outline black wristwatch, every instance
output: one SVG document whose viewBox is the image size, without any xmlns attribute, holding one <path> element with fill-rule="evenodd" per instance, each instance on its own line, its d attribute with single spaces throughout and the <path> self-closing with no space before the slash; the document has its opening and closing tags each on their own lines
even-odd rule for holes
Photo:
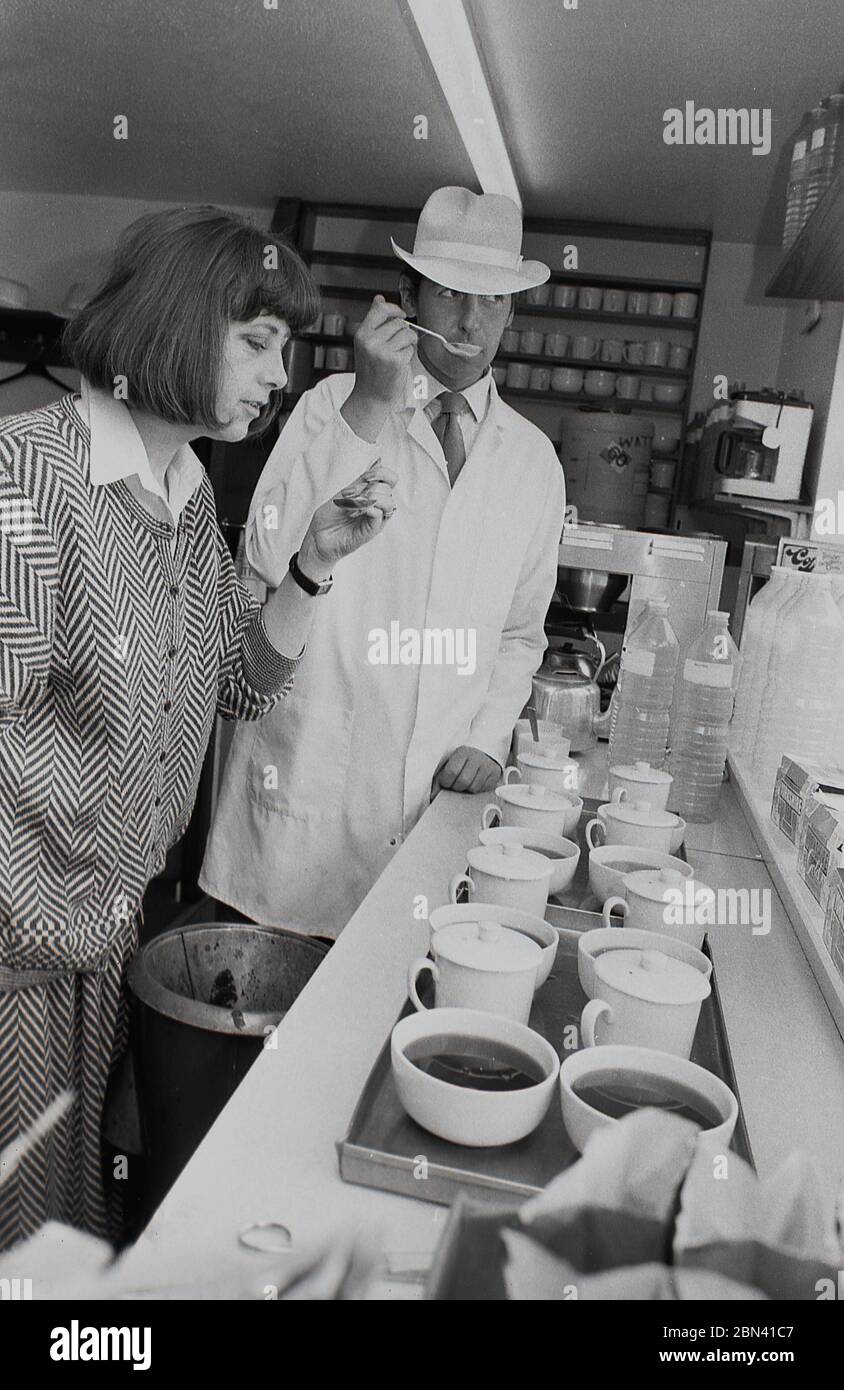
<svg viewBox="0 0 844 1390">
<path fill-rule="evenodd" d="M 298 565 L 298 551 L 291 556 L 289 563 L 289 570 L 296 583 L 310 596 L 319 596 L 327 594 L 333 586 L 333 575 L 325 580 L 317 582 L 310 579 L 302 572 Z"/>
</svg>

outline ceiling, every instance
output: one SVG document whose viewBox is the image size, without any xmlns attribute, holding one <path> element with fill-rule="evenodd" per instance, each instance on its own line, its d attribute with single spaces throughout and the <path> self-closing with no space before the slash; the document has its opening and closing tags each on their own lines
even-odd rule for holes
<svg viewBox="0 0 844 1390">
<path fill-rule="evenodd" d="M 0 81 L 4 97 L 0 136 L 0 188 L 270 207 L 278 196 L 415 207 L 440 183 L 475 184 L 472 169 L 402 0 L 278 0 L 278 9 L 263 7 L 272 0 L 138 0 L 5 0 L 0 17 Z M 527 211 L 536 215 L 708 228 L 722 240 L 778 242 L 784 182 L 784 147 L 803 109 L 841 83 L 844 19 L 839 0 L 581 0 L 569 11 L 564 0 L 467 0 Z M 699 107 L 771 107 L 772 151 L 758 158 L 747 148 L 668 147 L 662 142 L 663 111 L 691 99 Z M 413 139 L 414 116 L 428 117 L 428 140 Z M 112 138 L 116 115 L 128 117 L 128 140 Z"/>
</svg>

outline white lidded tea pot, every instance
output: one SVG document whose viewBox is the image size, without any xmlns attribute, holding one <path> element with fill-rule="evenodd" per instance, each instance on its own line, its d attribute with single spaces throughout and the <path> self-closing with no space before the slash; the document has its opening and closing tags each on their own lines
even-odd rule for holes
<svg viewBox="0 0 844 1390">
<path fill-rule="evenodd" d="M 613 801 L 607 805 L 603 822 L 597 816 L 587 823 L 585 834 L 589 849 L 593 850 L 603 844 L 617 844 L 634 846 L 668 854 L 671 848 L 673 834 L 677 825 L 677 818 L 668 812 L 653 810 L 646 801 L 629 801 L 624 798 L 624 793 L 619 788 Z"/>
<path fill-rule="evenodd" d="M 506 842 L 492 845 L 479 845 L 467 850 L 468 873 L 455 874 L 449 885 L 449 898 L 452 903 L 457 903 L 460 889 L 463 885 L 468 887 L 471 900 L 517 908 L 540 917 L 545 915 L 553 865 L 548 858 L 517 843 Z"/>
<path fill-rule="evenodd" d="M 432 937 L 433 962 L 425 956 L 414 960 L 408 970 L 407 985 L 410 998 L 417 1010 L 426 1009 L 417 992 L 418 977 L 425 969 L 431 972 L 435 982 L 435 1008 L 463 1008 L 501 1015 L 521 1023 L 527 1023 L 532 1003 L 537 971 L 542 959 L 542 951 L 539 945 L 524 934 L 504 927 L 493 921 L 483 921 L 459 923 L 441 928 Z"/>
<path fill-rule="evenodd" d="M 672 775 L 666 771 L 652 766 L 647 762 L 640 760 L 628 765 L 622 764 L 611 766 L 608 771 L 608 787 L 611 800 L 616 800 L 618 792 L 622 792 L 631 800 L 646 802 L 652 809 L 660 811 L 666 810 L 673 781 Z"/>
<path fill-rule="evenodd" d="M 492 828 L 494 816 L 503 826 L 546 830 L 558 835 L 569 836 L 578 824 L 583 807 L 583 800 L 573 794 L 563 795 L 537 783 L 512 783 L 502 782 L 495 790 L 496 803 L 487 804 L 482 814 L 482 829 Z"/>
<path fill-rule="evenodd" d="M 664 868 L 638 870 L 625 875 L 623 896 L 608 897 L 603 906 L 604 925 L 609 927 L 611 915 L 618 914 L 624 918 L 624 926 L 667 935 L 684 941 L 698 949 L 702 943 L 708 926 L 716 921 L 716 893 L 709 886 L 681 874 L 679 870 Z"/>
<path fill-rule="evenodd" d="M 581 1016 L 581 1030 L 584 1046 L 591 1047 L 605 1043 L 645 1047 L 689 1058 L 702 1002 L 711 992 L 710 982 L 698 968 L 658 950 L 629 949 L 606 952 L 594 960 L 593 966 L 596 994 L 586 1005 Z"/>
</svg>

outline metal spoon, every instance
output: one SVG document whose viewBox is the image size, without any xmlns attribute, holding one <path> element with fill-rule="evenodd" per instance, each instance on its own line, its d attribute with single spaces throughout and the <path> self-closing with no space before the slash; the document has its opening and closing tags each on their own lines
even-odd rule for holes
<svg viewBox="0 0 844 1390">
<path fill-rule="evenodd" d="M 481 347 L 474 344 L 464 343 L 451 343 L 442 335 L 424 327 L 410 320 L 406 320 L 407 326 L 418 332 L 425 333 L 436 338 L 443 342 L 447 350 L 454 355 L 466 358 L 474 357 L 482 351 Z"/>
<path fill-rule="evenodd" d="M 540 738 L 536 713 L 535 709 L 532 705 L 526 707 L 526 711 L 530 724 L 533 740 L 539 744 Z"/>
</svg>

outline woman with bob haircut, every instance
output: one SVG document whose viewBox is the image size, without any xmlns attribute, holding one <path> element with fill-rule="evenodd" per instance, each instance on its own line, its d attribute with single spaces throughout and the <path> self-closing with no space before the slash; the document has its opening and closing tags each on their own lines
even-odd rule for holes
<svg viewBox="0 0 844 1390">
<path fill-rule="evenodd" d="M 137 923 L 143 893 L 190 818 L 214 716 L 257 721 L 288 693 L 334 565 L 380 532 L 392 512 L 393 473 L 376 462 L 339 495 L 364 499 L 357 511 L 326 499 L 315 512 L 285 578 L 263 606 L 239 583 L 217 521 L 211 483 L 188 441 L 199 436 L 234 442 L 264 427 L 276 412 L 286 382 L 281 349 L 319 314 L 319 294 L 304 264 L 284 240 L 213 207 L 168 210 L 144 216 L 124 231 L 103 286 L 66 329 L 67 360 L 82 372 L 81 392 L 0 423 L 0 1150 L 23 1133 L 63 1089 L 74 1092 L 74 1106 L 0 1187 L 0 1249 L 34 1231 L 48 1216 L 105 1235 L 107 1217 L 101 1169 L 100 1128 L 107 1082 L 126 1045 L 125 968 L 138 942 Z"/>
</svg>

